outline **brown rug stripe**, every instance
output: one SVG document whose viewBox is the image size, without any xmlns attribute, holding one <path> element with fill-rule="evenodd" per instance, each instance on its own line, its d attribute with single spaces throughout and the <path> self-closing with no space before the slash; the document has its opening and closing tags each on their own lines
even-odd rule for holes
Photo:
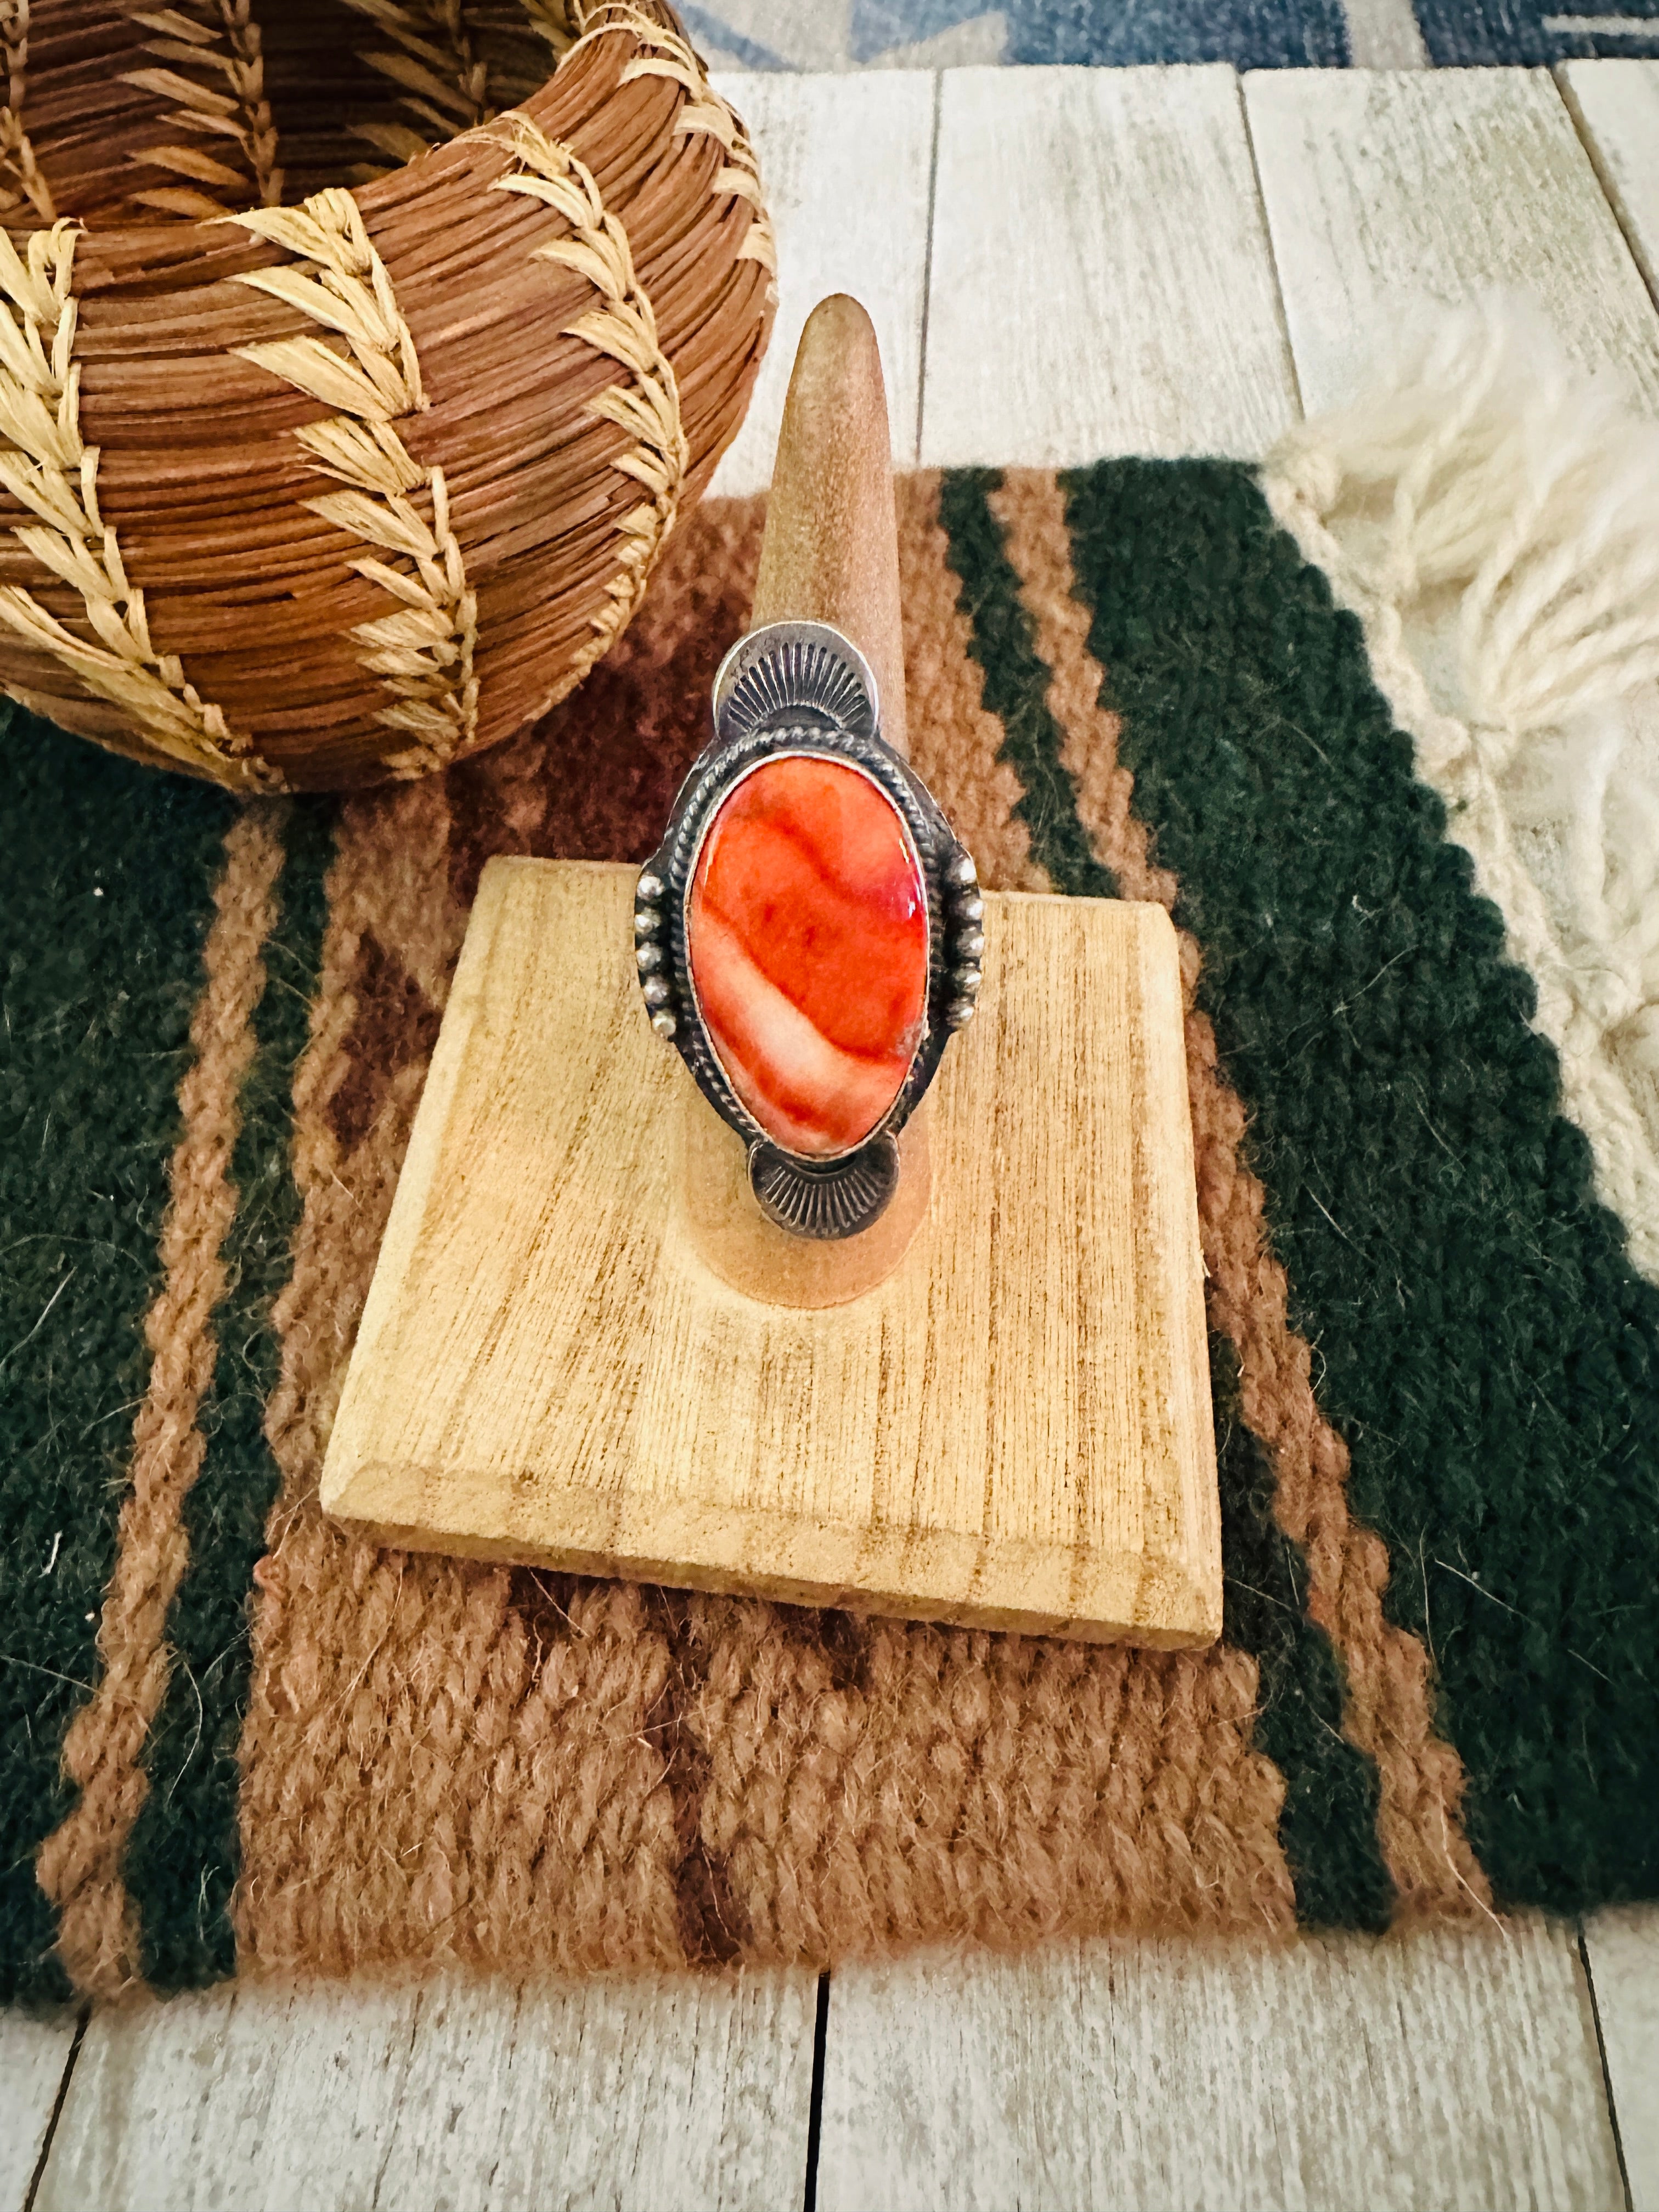
<svg viewBox="0 0 1659 2212">
<path fill-rule="evenodd" d="M 1490 1909 L 1490 1887 L 1462 1828 L 1462 1768 L 1455 1751 L 1433 1731 L 1427 1655 L 1419 1639 L 1385 1620 L 1381 1602 L 1390 1567 L 1382 1540 L 1352 1520 L 1346 1502 L 1346 1445 L 1319 1413 L 1311 1385 L 1310 1346 L 1288 1325 L 1285 1272 L 1267 1247 L 1261 1186 L 1240 1159 L 1244 1109 L 1219 1072 L 1210 1020 L 1190 1006 L 1200 957 L 1194 939 L 1181 933 L 1188 1001 L 1188 1053 L 1210 1319 L 1238 1352 L 1244 1418 L 1269 1452 L 1276 1479 L 1274 1517 L 1309 1561 L 1309 1615 L 1329 1636 L 1346 1673 L 1346 1734 L 1376 1762 L 1380 1779 L 1379 1838 L 1404 1918 Z M 1089 612 L 1075 596 L 1063 496 L 1052 473 L 1010 471 L 992 498 L 1051 679 L 1048 702 L 1066 736 L 1065 763 L 1077 782 L 1079 811 L 1101 861 L 1115 872 L 1124 896 L 1174 906 L 1176 880 L 1151 860 L 1146 831 L 1132 812 L 1132 778 L 1117 760 L 1118 719 L 1098 703 L 1104 674 L 1088 650 Z"/>
<path fill-rule="evenodd" d="M 1152 1929 L 1285 1936 L 1294 1930 L 1293 1888 L 1277 1841 L 1282 1778 L 1250 1745 L 1257 1678 L 1254 1661 L 1237 1651 L 1161 1655 L 887 1621 L 795 1613 L 759 1602 L 700 1599 L 696 1605 L 708 1650 L 696 1723 L 709 1763 L 702 1838 L 748 1914 L 750 1958 L 823 1961 L 830 1956 L 972 1936 L 1008 1948 L 1056 1934 Z"/>
<path fill-rule="evenodd" d="M 76 1986 L 90 1995 L 115 1995 L 136 1978 L 133 1925 L 120 1863 L 149 1786 L 138 1757 L 166 1687 L 171 1662 L 164 1637 L 169 1607 L 188 1560 L 180 1503 L 198 1470 L 204 1446 L 195 1419 L 217 1354 L 210 1318 L 226 1288 L 222 1249 L 237 1201 L 228 1172 L 240 1125 L 239 1098 L 256 1045 L 251 1020 L 266 981 L 260 954 L 276 916 L 272 890 L 283 861 L 283 805 L 256 801 L 230 827 L 204 957 L 206 984 L 191 1024 L 194 1059 L 179 1091 L 183 1131 L 170 1163 L 170 1200 L 159 1244 L 163 1283 L 144 1321 L 152 1360 L 146 1392 L 135 1420 L 130 1490 L 119 1515 L 116 1563 L 104 1597 L 97 1644 L 101 1667 L 96 1689 L 66 1732 L 63 1770 L 81 1792 L 74 1808 L 40 1849 L 36 1877 L 59 1911 L 59 1953 Z"/>
</svg>

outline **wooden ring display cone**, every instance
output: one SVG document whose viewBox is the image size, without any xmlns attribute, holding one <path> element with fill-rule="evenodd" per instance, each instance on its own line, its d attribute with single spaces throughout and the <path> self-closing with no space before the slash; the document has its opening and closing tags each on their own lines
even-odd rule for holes
<svg viewBox="0 0 1659 2212">
<path fill-rule="evenodd" d="M 629 969 L 632 868 L 498 859 L 485 869 L 325 1460 L 324 1506 L 399 1545 L 938 1620 L 1172 1647 L 1210 1642 L 1221 1626 L 1219 1524 L 1176 943 L 1160 907 L 988 892 L 980 1017 L 951 1044 L 929 1097 L 902 1133 L 901 1191 L 872 1229 L 839 1243 L 805 1243 L 763 1219 L 749 1189 L 743 1147 L 649 1029 Z M 876 670 L 888 740 L 906 744 L 896 542 L 884 398 L 873 334 L 861 308 L 840 298 L 822 303 L 804 332 L 779 449 L 753 619 L 831 622 Z"/>
</svg>

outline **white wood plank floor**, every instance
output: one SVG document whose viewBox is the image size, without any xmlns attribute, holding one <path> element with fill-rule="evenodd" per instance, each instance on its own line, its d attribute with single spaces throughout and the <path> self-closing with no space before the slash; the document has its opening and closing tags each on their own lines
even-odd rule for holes
<svg viewBox="0 0 1659 2212">
<path fill-rule="evenodd" d="M 1416 2212 L 1416 2208 L 1534 2204 L 1562 2212 L 1616 2212 L 1625 2201 L 1583 1972 L 1571 1930 L 1528 1922 L 1383 1941 L 1313 1939 L 1286 1953 L 1164 1942 L 1071 1943 L 1022 1962 L 975 1956 L 843 1971 L 832 1978 L 817 2180 L 819 2212 L 1013 2212 L 1013 2208 L 1156 2206 L 1170 2212 L 1261 2212 L 1288 2205 L 1318 2212 Z"/>
<path fill-rule="evenodd" d="M 836 291 L 854 292 L 870 312 L 882 351 L 896 461 L 915 465 L 938 79 L 933 73 L 880 70 L 853 77 L 814 75 L 720 75 L 714 81 L 743 114 L 756 143 L 777 239 L 780 297 L 773 337 L 743 429 L 721 462 L 711 489 L 716 493 L 744 495 L 769 484 L 787 384 L 802 326 L 817 301 Z"/>
<path fill-rule="evenodd" d="M 1295 387 L 1234 71 L 1221 66 L 1177 70 L 986 69 L 946 72 L 941 96 L 921 451 L 924 465 L 1074 465 L 1110 453 L 1261 453 L 1295 415 Z"/>
<path fill-rule="evenodd" d="M 1617 2117 L 1632 2212 L 1659 2212 L 1659 1906 L 1614 1908 L 1593 1917 L 1584 1927 L 1583 1948 L 1603 2050 L 1612 2106 Z"/>
<path fill-rule="evenodd" d="M 841 1971 L 825 1992 L 799 1973 L 506 1988 L 229 1990 L 96 2015 L 84 2034 L 0 2014 L 0 2212 L 37 2207 L 451 2207 L 953 2206 L 1619 2207 L 1659 2212 L 1659 1907 L 1601 1913 L 1579 1933 L 1534 1923 L 1389 1940 L 1318 1939 L 1277 1954 L 1133 1942 L 1057 1947 L 1020 1963 L 978 1955 Z M 1583 362 L 1612 369 L 1659 413 L 1659 64 L 1598 62 L 1543 72 L 1275 73 L 1238 82 L 1225 70 L 724 78 L 757 129 L 783 255 L 778 336 L 750 425 L 721 469 L 724 489 L 763 483 L 796 333 L 816 297 L 842 287 L 869 301 L 884 350 L 899 460 L 1060 463 L 1121 450 L 1257 452 L 1301 404 L 1322 407 L 1358 386 L 1380 334 L 1413 295 L 1459 301 L 1498 283 L 1531 292 Z M 1410 64 L 1396 11 L 1381 8 L 1378 56 Z"/>
<path fill-rule="evenodd" d="M 522 1988 L 490 1981 L 447 1981 L 423 1989 L 226 1988 L 185 2000 L 116 2008 L 93 2016 L 76 2062 L 34 2207 L 41 2212 L 310 2212 L 334 2207 L 594 2207 L 617 2212 L 792 2205 L 802 2201 L 806 2170 L 817 1979 L 801 1972 L 555 1983 Z"/>
<path fill-rule="evenodd" d="M 1310 414 L 1352 399 L 1401 315 L 1418 305 L 1462 302 L 1496 288 L 1523 293 L 1538 301 L 1571 351 L 1590 371 L 1614 368 L 1634 393 L 1659 412 L 1659 319 L 1557 87 L 1545 71 L 1440 70 L 1385 76 L 1358 72 L 1255 72 L 1245 79 L 1246 105 L 1304 404 Z"/>
<path fill-rule="evenodd" d="M 1564 64 L 1560 73 L 1565 93 L 1607 197 L 1655 299 L 1659 301 L 1659 162 L 1653 149 L 1659 146 L 1659 65 L 1636 59 Z"/>
<path fill-rule="evenodd" d="M 65 2081 L 76 2043 L 76 2025 L 72 2018 L 44 2022 L 15 2013 L 0 2011 L 0 2209 L 10 2212 L 27 2203 L 56 2114 L 60 2091 Z"/>
</svg>

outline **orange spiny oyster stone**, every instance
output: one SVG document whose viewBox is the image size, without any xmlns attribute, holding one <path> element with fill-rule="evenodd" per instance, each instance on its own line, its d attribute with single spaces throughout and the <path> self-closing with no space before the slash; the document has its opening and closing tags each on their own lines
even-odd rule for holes
<svg viewBox="0 0 1659 2212">
<path fill-rule="evenodd" d="M 929 971 L 926 889 L 919 858 L 896 807 L 866 775 L 838 762 L 797 757 L 767 761 L 741 781 L 716 811 L 700 851 L 687 911 L 687 959 L 702 1013 L 726 1077 L 749 1112 L 779 1146 L 800 1155 L 830 1156 L 857 1146 L 881 1121 L 903 1085 L 922 1035 Z"/>
</svg>

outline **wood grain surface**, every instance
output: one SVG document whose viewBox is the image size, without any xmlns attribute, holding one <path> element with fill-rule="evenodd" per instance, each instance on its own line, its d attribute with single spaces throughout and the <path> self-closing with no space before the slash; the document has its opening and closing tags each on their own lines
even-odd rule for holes
<svg viewBox="0 0 1659 2212">
<path fill-rule="evenodd" d="M 1032 68 L 949 71 L 942 85 L 921 446 L 925 465 L 1074 465 L 1109 454 L 1212 451 L 1255 457 L 1295 416 L 1295 390 L 1234 72 L 1219 67 L 1107 70 Z"/>
<path fill-rule="evenodd" d="M 908 757 L 902 623 L 888 406 L 877 332 L 864 306 L 845 294 L 830 294 L 817 304 L 803 329 L 787 392 L 750 616 L 751 629 L 781 621 L 823 621 L 838 629 L 863 653 L 877 682 L 882 736 L 902 756 Z"/>
<path fill-rule="evenodd" d="M 712 81 L 744 119 L 755 143 L 778 245 L 780 297 L 771 342 L 743 428 L 719 466 L 711 488 L 716 494 L 750 494 L 769 484 L 792 364 L 805 318 L 818 301 L 835 291 L 852 292 L 868 309 L 877 331 L 885 374 L 896 459 L 906 466 L 915 463 L 937 79 L 932 72 L 884 70 L 861 75 L 849 91 L 843 78 L 805 75 L 724 72 Z"/>
<path fill-rule="evenodd" d="M 41 2021 L 13 2010 L 0 2008 L 0 2212 L 23 2212 L 75 2043 L 76 2023 L 72 2015 Z"/>
<path fill-rule="evenodd" d="M 99 2012 L 88 2030 L 33 2208 L 40 2212 L 326 2212 L 327 2208 L 489 2212 L 489 2208 L 604 2208 L 604 2212 L 709 2212 L 709 2208 L 776 2208 L 801 2203 L 807 2150 L 816 1978 L 794 1970 L 532 1985 L 459 1978 L 424 1988 L 246 1984 Z"/>
<path fill-rule="evenodd" d="M 1563 88 L 1603 188 L 1656 301 L 1659 302 L 1659 61 L 1608 59 L 1565 64 L 1559 73 Z"/>
<path fill-rule="evenodd" d="M 1614 370 L 1632 396 L 1659 410 L 1659 321 L 1554 82 L 1541 70 L 1401 72 L 1255 72 L 1243 81 L 1248 114 L 1304 404 L 1309 413 L 1350 401 L 1364 387 L 1400 319 L 1420 304 L 1460 304 L 1498 287 L 1535 299 L 1571 354 L 1587 368 Z"/>
<path fill-rule="evenodd" d="M 844 1967 L 832 1983 L 817 2191 L 818 2212 L 1001 2212 L 1016 2206 L 1072 2212 L 1104 2206 L 1157 2206 L 1160 2212 L 1442 2212 L 1442 2208 L 1549 2207 L 1552 2212 L 1618 2212 L 1624 2201 L 1583 1975 L 1571 1930 L 1525 1922 L 1389 1940 L 1306 1938 L 1285 1950 L 1144 1942 L 1062 1945 L 1013 1962 L 984 1955 Z"/>
<path fill-rule="evenodd" d="M 1593 1990 L 1610 2096 L 1617 2118 L 1632 2212 L 1659 2212 L 1659 1905 L 1651 1904 L 1608 1909 L 1588 1917 L 1583 1929 L 1584 1954 Z"/>
<path fill-rule="evenodd" d="M 834 1312 L 799 1311 L 738 1296 L 702 1265 L 679 1207 L 675 1143 L 690 1074 L 649 1031 L 625 960 L 634 870 L 593 864 L 495 860 L 484 872 L 323 1470 L 324 1507 L 403 1544 L 882 1612 L 1172 1646 L 1210 1642 L 1221 1621 L 1218 1517 L 1176 939 L 1161 907 L 989 893 L 979 1018 L 951 1044 L 933 1093 L 933 1200 L 902 1265 L 878 1290 Z"/>
</svg>

